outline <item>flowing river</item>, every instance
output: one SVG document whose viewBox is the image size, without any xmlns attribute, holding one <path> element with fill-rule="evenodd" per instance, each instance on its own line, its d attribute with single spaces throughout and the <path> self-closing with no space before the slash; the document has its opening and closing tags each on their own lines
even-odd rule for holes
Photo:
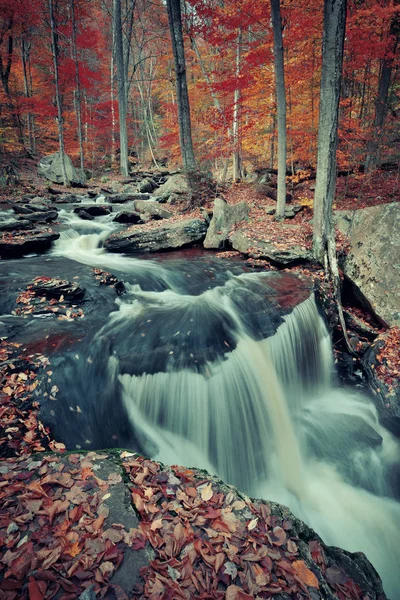
<svg viewBox="0 0 400 600">
<path fill-rule="evenodd" d="M 49 256 L 10 261 L 12 277 L 27 273 L 31 260 L 39 274 L 69 271 L 69 279 L 83 276 L 88 266 L 105 269 L 125 281 L 125 294 L 110 299 L 97 290 L 88 289 L 93 308 L 77 327 L 76 323 L 60 324 L 63 334 L 71 337 L 70 345 L 59 346 L 51 365 L 60 391 L 57 405 L 43 408 L 44 416 L 68 448 L 96 448 L 126 445 L 164 463 L 203 467 L 249 495 L 283 503 L 320 534 L 326 543 L 365 553 L 382 577 L 385 590 L 391 600 L 400 599 L 400 506 L 395 482 L 400 468 L 400 443 L 380 425 L 374 405 L 362 389 L 342 387 L 337 380 L 330 338 L 313 296 L 294 275 L 271 272 L 248 272 L 240 262 L 217 259 L 204 254 L 190 256 L 174 253 L 139 259 L 104 252 L 100 243 L 115 227 L 110 215 L 87 223 L 67 210 L 60 212 L 65 228 Z M 47 325 L 38 319 L 29 325 L 3 320 L 11 328 L 20 328 L 26 339 L 34 340 Z"/>
</svg>

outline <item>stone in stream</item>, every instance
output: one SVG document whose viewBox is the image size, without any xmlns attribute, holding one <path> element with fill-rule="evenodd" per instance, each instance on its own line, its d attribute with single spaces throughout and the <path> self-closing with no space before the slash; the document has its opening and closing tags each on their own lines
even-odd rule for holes
<svg viewBox="0 0 400 600">
<path fill-rule="evenodd" d="M 136 224 L 142 222 L 140 214 L 134 211 L 122 211 L 118 213 L 117 213 L 115 217 L 113 218 L 113 222 L 115 222 L 123 224 Z"/>
<path fill-rule="evenodd" d="M 206 234 L 207 226 L 203 220 L 199 219 L 189 219 L 159 226 L 149 229 L 138 226 L 130 227 L 112 234 L 105 240 L 104 246 L 108 251 L 115 252 L 137 253 L 144 252 L 156 252 L 162 250 L 166 250 L 179 248 L 190 245 L 203 240 Z"/>
<path fill-rule="evenodd" d="M 24 219 L 19 219 L 21 220 L 17 220 L 11 221 L 7 223 L 0 223 L 0 232 L 8 232 L 20 230 L 26 230 L 33 229 L 33 225 L 31 221 Z"/>
<path fill-rule="evenodd" d="M 299 246 L 294 246 L 289 249 L 281 249 L 272 243 L 254 239 L 249 239 L 242 231 L 237 230 L 228 238 L 234 249 L 253 258 L 270 260 L 276 263 L 284 265 L 308 261 L 312 259 L 312 252 L 303 247 Z M 300 225 L 281 225 L 282 230 L 285 228 L 300 228 Z"/>
<path fill-rule="evenodd" d="M 159 202 L 153 201 L 136 200 L 134 203 L 135 211 L 142 213 L 146 213 L 153 217 L 157 217 L 161 219 L 167 219 L 173 216 L 173 213 L 161 206 Z"/>
<path fill-rule="evenodd" d="M 50 249 L 52 242 L 60 237 L 59 233 L 57 233 L 50 229 L 46 229 L 44 230 L 35 230 L 17 234 L 3 233 L 0 237 L 0 256 L 3 258 L 14 258 L 23 256 L 32 253 L 42 253 Z"/>
<path fill-rule="evenodd" d="M 75 207 L 73 212 L 80 215 L 83 211 L 93 217 L 99 216 L 103 216 L 107 215 L 111 212 L 109 207 L 98 204 L 91 205 L 87 205 Z"/>
<path fill-rule="evenodd" d="M 51 211 L 39 212 L 35 212 L 28 214 L 24 215 L 24 218 L 32 222 L 43 223 L 47 223 L 56 220 L 58 216 L 58 212 L 55 210 L 49 210 Z"/>
<path fill-rule="evenodd" d="M 154 190 L 156 189 L 157 185 L 153 179 L 149 178 L 146 178 L 139 182 L 137 188 L 139 193 L 150 193 Z"/>
<path fill-rule="evenodd" d="M 133 201 L 138 200 L 147 200 L 150 198 L 150 194 L 146 193 L 141 193 L 113 193 L 106 196 L 107 201 L 113 204 L 116 203 L 124 203 Z"/>
<path fill-rule="evenodd" d="M 210 222 L 204 242 L 204 247 L 208 249 L 218 249 L 224 247 L 228 239 L 230 231 L 240 222 L 248 218 L 249 211 L 249 207 L 245 202 L 241 202 L 235 205 L 230 205 L 222 198 L 217 198 L 214 200 L 213 215 Z"/>
</svg>

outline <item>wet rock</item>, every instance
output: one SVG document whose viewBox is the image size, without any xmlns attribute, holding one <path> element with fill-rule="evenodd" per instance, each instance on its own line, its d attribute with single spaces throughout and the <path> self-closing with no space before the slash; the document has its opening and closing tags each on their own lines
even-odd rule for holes
<svg viewBox="0 0 400 600">
<path fill-rule="evenodd" d="M 175 194 L 185 194 L 189 191 L 186 178 L 184 174 L 179 173 L 173 175 L 168 178 L 166 182 L 157 189 L 153 195 L 157 197 L 166 194 L 170 195 L 174 193 Z"/>
<path fill-rule="evenodd" d="M 45 230 L 35 230 L 23 233 L 16 234 L 4 233 L 0 236 L 0 256 L 3 258 L 14 258 L 23 256 L 30 253 L 42 253 L 50 249 L 53 241 L 59 238 L 59 234 L 50 229 Z"/>
<path fill-rule="evenodd" d="M 270 260 L 278 264 L 286 265 L 296 263 L 308 261 L 312 259 L 312 252 L 303 247 L 299 246 L 293 246 L 289 249 L 281 249 L 271 243 L 249 238 L 241 231 L 235 231 L 229 238 L 234 249 L 253 258 Z"/>
<path fill-rule="evenodd" d="M 103 206 L 99 204 L 96 204 L 92 205 L 86 206 L 82 206 L 74 208 L 74 213 L 78 213 L 85 212 L 91 216 L 93 217 L 100 216 L 104 216 L 110 214 L 110 210 L 107 206 Z"/>
<path fill-rule="evenodd" d="M 140 252 L 153 252 L 178 248 L 189 245 L 203 240 L 206 234 L 207 227 L 205 222 L 200 219 L 189 219 L 169 224 L 163 224 L 157 228 L 149 229 L 144 229 L 139 226 L 131 227 L 113 234 L 106 239 L 104 246 L 107 250 L 114 252 L 139 253 Z"/>
<path fill-rule="evenodd" d="M 82 201 L 81 196 L 75 194 L 69 193 L 65 193 L 56 197 L 55 200 L 56 203 L 64 204 L 75 203 L 79 203 Z"/>
<path fill-rule="evenodd" d="M 208 228 L 206 237 L 204 241 L 204 247 L 209 249 L 213 248 L 214 249 L 222 248 L 227 242 L 229 234 L 233 227 L 248 217 L 249 211 L 249 207 L 246 203 L 242 202 L 235 205 L 228 205 L 226 201 L 222 198 L 217 198 L 214 200 L 213 215 L 210 224 Z"/>
<path fill-rule="evenodd" d="M 38 168 L 38 174 L 55 183 L 59 184 L 63 184 L 62 165 L 60 152 L 59 152 L 45 156 L 40 160 Z M 70 157 L 66 154 L 64 154 L 64 161 L 67 178 L 72 185 L 84 185 L 86 180 L 86 175 L 75 168 Z"/>
<path fill-rule="evenodd" d="M 139 182 L 137 188 L 139 193 L 150 193 L 155 189 L 156 189 L 157 185 L 153 180 L 149 178 L 146 178 Z"/>
<path fill-rule="evenodd" d="M 400 203 L 391 203 L 360 209 L 354 212 L 340 211 L 336 212 L 336 223 L 341 232 L 349 238 L 350 250 L 342 263 L 342 267 L 346 276 L 353 285 L 353 289 L 361 302 L 390 325 L 400 325 L 400 215 Z"/>
<path fill-rule="evenodd" d="M 141 222 L 141 215 L 138 213 L 134 211 L 124 211 L 117 213 L 117 215 L 113 218 L 113 222 L 117 222 L 123 224 L 136 224 L 140 222 Z"/>
<path fill-rule="evenodd" d="M 122 203 L 131 202 L 137 200 L 146 200 L 150 198 L 150 195 L 147 193 L 114 193 L 107 196 L 107 201 L 113 204 L 116 203 Z"/>
<path fill-rule="evenodd" d="M 136 200 L 134 204 L 136 212 L 148 214 L 153 217 L 157 217 L 161 219 L 167 219 L 173 216 L 173 213 L 162 207 L 159 203 L 154 201 Z"/>
<path fill-rule="evenodd" d="M 53 278 L 37 277 L 30 285 L 30 289 L 34 291 L 36 295 L 43 295 L 49 298 L 61 299 L 62 295 L 67 302 L 79 302 L 84 299 L 85 291 L 78 284 L 57 278 Z"/>
<path fill-rule="evenodd" d="M 365 353 L 362 359 L 362 364 L 368 377 L 368 382 L 373 394 L 373 398 L 381 421 L 384 426 L 397 436 L 400 437 L 400 373 L 398 353 L 399 347 L 399 339 L 396 333 L 396 328 L 393 328 L 385 333 L 380 335 Z"/>
<path fill-rule="evenodd" d="M 43 223 L 47 223 L 56 220 L 58 216 L 58 212 L 54 210 L 49 210 L 51 211 L 39 212 L 34 212 L 30 214 L 25 215 L 25 219 L 26 219 L 32 222 Z"/>
<path fill-rule="evenodd" d="M 91 221 L 94 220 L 94 216 L 91 215 L 86 211 L 82 209 L 77 209 L 79 210 L 74 209 L 74 212 L 83 220 L 87 220 Z"/>
<path fill-rule="evenodd" d="M 33 228 L 31 221 L 25 219 L 21 219 L 19 220 L 11 221 L 7 223 L 1 223 L 0 226 L 0 232 L 8 232 L 20 230 L 28 230 Z"/>
</svg>

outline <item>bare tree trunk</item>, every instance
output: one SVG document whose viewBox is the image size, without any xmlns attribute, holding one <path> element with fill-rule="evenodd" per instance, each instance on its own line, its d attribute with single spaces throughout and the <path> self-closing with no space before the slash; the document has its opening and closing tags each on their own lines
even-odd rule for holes
<svg viewBox="0 0 400 600">
<path fill-rule="evenodd" d="M 192 140 L 190 110 L 186 73 L 186 67 L 182 25 L 180 0 L 167 0 L 167 5 L 169 25 L 174 58 L 177 96 L 181 154 L 185 170 L 186 170 L 189 188 L 192 188 L 194 184 L 192 175 L 197 169 Z"/>
<path fill-rule="evenodd" d="M 84 160 L 83 135 L 81 109 L 81 91 L 78 59 L 77 54 L 77 45 L 76 40 L 77 34 L 77 30 L 75 14 L 75 0 L 71 0 L 72 33 L 72 53 L 75 66 L 75 77 L 76 87 L 75 98 L 76 118 L 77 116 L 79 150 L 80 154 L 80 167 L 83 177 L 84 175 Z"/>
<path fill-rule="evenodd" d="M 320 100 L 320 109 L 318 133 L 318 148 L 316 186 L 314 199 L 313 240 L 313 249 L 315 258 L 325 267 L 326 275 L 332 283 L 340 321 L 348 349 L 352 352 L 348 337 L 343 315 L 341 300 L 339 271 L 337 262 L 335 232 L 333 224 L 332 209 L 336 186 L 336 169 L 337 161 L 336 156 L 338 141 L 338 120 L 343 58 L 344 39 L 345 33 L 347 0 L 324 0 L 324 22 Z"/>
<path fill-rule="evenodd" d="M 21 43 L 22 57 L 23 69 L 24 87 L 25 97 L 29 99 L 32 95 L 31 84 L 29 74 L 29 67 L 31 44 L 25 40 L 24 36 Z M 29 111 L 27 117 L 27 135 L 29 143 L 29 148 L 30 152 L 35 152 L 35 146 L 34 123 L 33 114 Z"/>
<path fill-rule="evenodd" d="M 284 69 L 284 60 L 282 30 L 282 26 L 280 8 L 280 0 L 271 0 L 271 8 L 274 42 L 274 55 L 275 75 L 277 102 L 278 145 L 278 180 L 276 219 L 280 220 L 284 218 L 286 202 L 286 157 L 287 153 L 286 144 L 286 99 Z"/>
<path fill-rule="evenodd" d="M 239 87 L 236 87 L 234 94 L 234 102 L 233 115 L 232 130 L 233 152 L 233 182 L 240 180 L 242 176 L 241 159 L 240 136 L 241 93 Z M 236 74 L 235 72 L 237 82 L 240 76 L 241 60 L 242 31 L 239 28 L 237 40 L 236 63 Z"/>
<path fill-rule="evenodd" d="M 115 137 L 116 125 L 115 111 L 114 100 L 114 87 L 115 83 L 114 70 L 114 27 L 113 29 L 113 36 L 111 56 L 110 69 L 110 90 L 111 112 L 111 158 L 110 156 L 111 164 L 111 168 L 113 168 L 115 163 L 115 153 L 116 141 Z"/>
<path fill-rule="evenodd" d="M 385 119 L 387 114 L 389 90 L 392 77 L 393 66 L 400 37 L 400 14 L 398 11 L 393 18 L 390 27 L 389 36 L 391 43 L 386 56 L 381 62 L 378 91 L 375 103 L 374 133 L 372 138 L 368 144 L 367 155 L 365 163 L 365 171 L 370 172 L 376 168 L 380 160 L 380 144 L 382 137 Z"/>
<path fill-rule="evenodd" d="M 4 36 L 9 30 L 9 34 L 7 40 L 7 47 L 5 61 L 5 65 L 0 51 L 0 77 L 2 82 L 3 88 L 8 100 L 7 106 L 9 110 L 15 131 L 16 131 L 18 142 L 24 149 L 24 140 L 23 129 L 20 117 L 14 104 L 9 86 L 13 56 L 14 43 L 13 28 L 13 16 L 11 16 L 2 33 Z M 0 40 L 0 44 L 3 40 L 3 35 Z"/>
<path fill-rule="evenodd" d="M 58 36 L 55 17 L 54 13 L 53 0 L 49 0 L 49 8 L 51 29 L 52 49 L 54 71 L 56 94 L 57 112 L 58 116 L 57 119 L 59 143 L 59 148 L 63 181 L 65 186 L 69 186 L 70 183 L 67 177 L 65 163 L 65 148 L 64 143 L 63 120 L 62 100 L 59 86 L 58 65 L 59 48 L 58 45 Z"/>
<path fill-rule="evenodd" d="M 128 148 L 127 125 L 126 119 L 127 115 L 127 92 L 126 69 L 124 58 L 124 54 L 122 30 L 121 7 L 121 0 L 113 0 L 113 26 L 115 46 L 115 53 L 117 68 L 118 96 L 119 118 L 120 150 L 120 170 L 122 175 L 127 176 L 129 171 L 128 166 Z"/>
</svg>

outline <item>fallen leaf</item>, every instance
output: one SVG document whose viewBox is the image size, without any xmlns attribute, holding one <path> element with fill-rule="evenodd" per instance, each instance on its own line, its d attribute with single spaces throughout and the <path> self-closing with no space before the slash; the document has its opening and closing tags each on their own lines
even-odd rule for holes
<svg viewBox="0 0 400 600">
<path fill-rule="evenodd" d="M 299 580 L 306 586 L 314 587 L 318 589 L 319 587 L 318 579 L 312 571 L 308 569 L 304 561 L 300 560 L 292 562 L 292 566 L 295 571 L 297 579 Z"/>
<path fill-rule="evenodd" d="M 202 500 L 206 502 L 210 500 L 211 499 L 213 495 L 212 484 L 210 483 L 203 488 L 201 492 L 201 496 Z"/>
</svg>

